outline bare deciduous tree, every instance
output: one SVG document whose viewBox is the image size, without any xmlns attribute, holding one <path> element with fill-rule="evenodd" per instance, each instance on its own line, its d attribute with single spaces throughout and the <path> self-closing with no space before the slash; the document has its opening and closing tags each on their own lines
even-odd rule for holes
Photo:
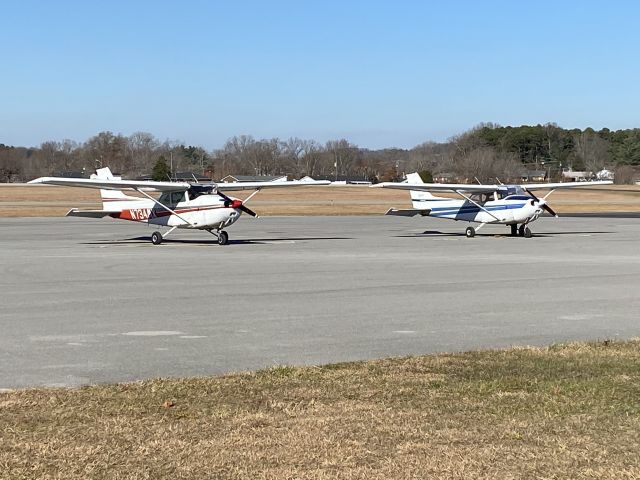
<svg viewBox="0 0 640 480">
<path fill-rule="evenodd" d="M 574 136 L 575 153 L 582 162 L 586 170 L 594 173 L 603 169 L 610 162 L 609 147 L 608 143 L 600 137 L 591 128 L 586 130 Z"/>
</svg>

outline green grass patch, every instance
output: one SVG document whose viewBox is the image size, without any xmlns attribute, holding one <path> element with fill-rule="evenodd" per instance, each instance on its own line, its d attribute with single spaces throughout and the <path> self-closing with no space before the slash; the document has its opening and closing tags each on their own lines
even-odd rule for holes
<svg viewBox="0 0 640 480">
<path fill-rule="evenodd" d="M 78 389 L 28 389 L 0 394 L 0 478 L 229 478 L 273 479 L 280 478 L 330 479 L 459 478 L 640 478 L 640 340 L 625 342 L 604 342 L 402 358 L 301 368 L 280 366 L 260 371 L 212 378 L 164 379 L 127 384 L 90 386 Z"/>
</svg>

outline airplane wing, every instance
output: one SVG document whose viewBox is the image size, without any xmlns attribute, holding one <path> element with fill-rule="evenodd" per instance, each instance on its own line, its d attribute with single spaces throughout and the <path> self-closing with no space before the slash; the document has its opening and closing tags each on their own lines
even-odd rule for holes
<svg viewBox="0 0 640 480">
<path fill-rule="evenodd" d="M 132 190 L 155 191 L 160 192 L 183 191 L 190 189 L 190 183 L 184 182 L 164 182 L 93 178 L 89 179 L 77 178 L 53 177 L 41 177 L 27 182 L 30 184 L 45 184 L 63 186 L 93 188 L 101 189 L 122 190 L 130 189 Z M 273 188 L 322 185 L 330 185 L 331 181 L 280 181 L 278 182 L 244 182 L 211 184 L 216 188 L 222 191 L 253 190 L 265 188 Z"/>
<path fill-rule="evenodd" d="M 178 191 L 184 191 L 190 188 L 190 184 L 185 182 L 167 182 L 103 179 L 95 178 L 91 179 L 75 178 L 53 177 L 41 177 L 27 182 L 30 184 L 46 184 L 62 186 L 80 187 L 115 190 L 124 190 L 126 189 L 165 192 Z"/>
<path fill-rule="evenodd" d="M 551 183 L 524 184 L 519 185 L 524 189 L 530 190 L 553 189 L 578 188 L 585 188 L 602 185 L 610 185 L 614 183 L 611 181 L 587 181 L 583 182 L 573 182 Z"/>
<path fill-rule="evenodd" d="M 445 191 L 475 193 L 491 193 L 499 189 L 503 185 L 484 185 L 462 184 L 439 184 L 429 183 L 415 184 L 403 182 L 402 183 L 388 182 L 373 185 L 370 187 L 377 188 L 388 188 L 404 190 L 421 191 Z M 518 186 L 528 190 L 555 189 L 574 188 L 584 188 L 602 185 L 609 185 L 614 182 L 608 181 L 589 181 L 587 182 L 540 183 L 536 184 L 521 184 Z"/>
<path fill-rule="evenodd" d="M 495 191 L 500 187 L 497 185 L 484 185 L 462 184 L 449 184 L 427 183 L 415 184 L 403 182 L 401 183 L 389 182 L 378 183 L 370 186 L 374 188 L 389 188 L 402 190 L 423 191 L 447 191 L 456 192 L 479 193 L 490 193 Z"/>
<path fill-rule="evenodd" d="M 220 183 L 214 184 L 217 189 L 222 191 L 253 190 L 265 188 L 295 187 L 325 185 L 330 185 L 331 181 L 273 181 L 271 182 L 246 182 L 224 183 Z"/>
</svg>

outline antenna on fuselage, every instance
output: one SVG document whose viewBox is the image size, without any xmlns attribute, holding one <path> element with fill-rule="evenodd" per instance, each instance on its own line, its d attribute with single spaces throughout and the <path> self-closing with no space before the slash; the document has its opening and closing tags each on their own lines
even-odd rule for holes
<svg viewBox="0 0 640 480">
<path fill-rule="evenodd" d="M 482 185 L 482 184 L 478 178 L 476 177 L 474 177 L 475 181 L 480 185 Z"/>
<path fill-rule="evenodd" d="M 496 178 L 496 182 L 497 180 L 498 184 L 503 185 L 505 184 L 501 181 L 500 180 L 497 176 Z"/>
</svg>

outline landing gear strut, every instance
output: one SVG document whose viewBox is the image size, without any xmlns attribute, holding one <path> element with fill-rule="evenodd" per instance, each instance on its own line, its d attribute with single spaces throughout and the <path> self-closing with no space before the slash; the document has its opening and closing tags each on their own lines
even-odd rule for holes
<svg viewBox="0 0 640 480">
<path fill-rule="evenodd" d="M 167 231 L 164 236 L 158 231 L 154 231 L 151 236 L 151 240 L 154 245 L 160 245 L 162 242 L 164 238 L 165 238 L 174 231 L 177 227 L 174 226 Z"/>
<path fill-rule="evenodd" d="M 473 228 L 475 227 L 470 226 L 466 228 L 465 233 L 466 237 L 469 238 L 473 238 L 480 229 L 484 227 L 487 223 L 480 223 L 477 227 Z"/>
</svg>

